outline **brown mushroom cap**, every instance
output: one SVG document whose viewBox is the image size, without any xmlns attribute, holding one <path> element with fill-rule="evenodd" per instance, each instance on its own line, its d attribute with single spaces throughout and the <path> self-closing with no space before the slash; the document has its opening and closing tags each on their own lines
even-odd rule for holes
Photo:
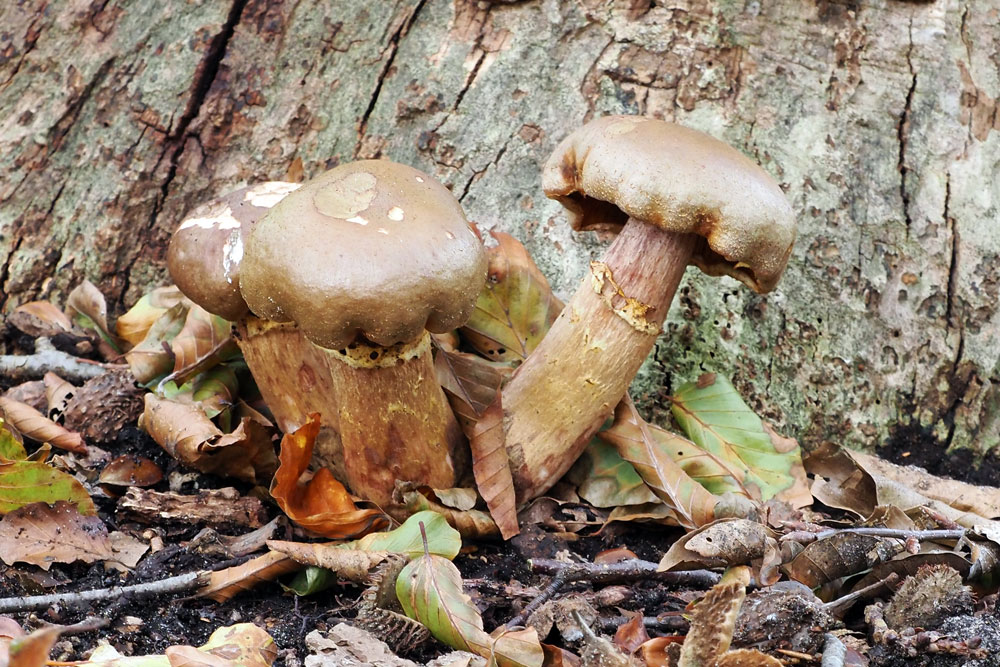
<svg viewBox="0 0 1000 667">
<path fill-rule="evenodd" d="M 262 319 L 296 323 L 310 341 L 325 348 L 339 349 L 362 337 L 382 346 L 415 341 L 425 329 L 438 333 L 453 329 L 468 319 L 486 277 L 486 259 L 483 247 L 453 195 L 432 177 L 410 167 L 381 159 L 346 163 L 319 176 L 282 201 L 253 228 L 248 240 L 239 284 L 249 308 Z"/>
<path fill-rule="evenodd" d="M 575 230 L 620 230 L 629 217 L 675 232 L 698 234 L 702 238 L 690 261 L 708 275 L 730 275 L 758 292 L 770 291 L 781 277 L 795 240 L 795 216 L 781 189 L 765 171 L 734 148 L 703 133 L 660 120 L 626 116 L 606 116 L 590 122 L 563 140 L 545 165 L 542 177 L 544 192 L 564 205 Z"/>
<path fill-rule="evenodd" d="M 167 256 L 168 268 L 174 282 L 187 297 L 208 311 L 229 320 L 237 320 L 249 312 L 239 290 L 240 267 L 249 228 L 287 194 L 298 188 L 298 184 L 274 181 L 261 183 L 234 191 L 212 202 L 198 207 L 181 223 L 171 239 Z"/>
</svg>

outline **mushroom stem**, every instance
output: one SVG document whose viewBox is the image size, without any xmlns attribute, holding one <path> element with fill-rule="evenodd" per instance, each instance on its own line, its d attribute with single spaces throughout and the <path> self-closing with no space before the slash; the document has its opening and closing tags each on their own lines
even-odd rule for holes
<svg viewBox="0 0 1000 667">
<path fill-rule="evenodd" d="M 396 480 L 415 481 L 436 488 L 450 488 L 456 484 L 456 475 L 468 467 L 465 440 L 447 399 L 436 378 L 431 351 L 430 336 L 426 331 L 417 341 L 385 347 L 356 341 L 341 351 L 319 348 L 325 356 L 339 410 L 337 417 L 344 456 L 345 482 L 355 494 L 383 506 L 390 505 Z"/>
<path fill-rule="evenodd" d="M 626 392 L 633 377 L 652 348 L 697 241 L 696 235 L 663 231 L 631 217 L 601 262 L 591 262 L 590 272 L 537 348 L 522 364 L 502 392 L 508 453 L 511 461 L 518 501 L 523 503 L 547 490 L 569 469 Z"/>
<path fill-rule="evenodd" d="M 321 413 L 321 427 L 315 443 L 313 460 L 320 467 L 328 467 L 338 479 L 343 479 L 344 463 L 337 422 L 338 411 L 333 384 L 325 354 L 307 340 L 295 324 L 267 321 L 248 315 L 237 323 L 238 343 L 263 399 L 283 433 L 291 433 L 303 425 L 311 413 Z"/>
</svg>

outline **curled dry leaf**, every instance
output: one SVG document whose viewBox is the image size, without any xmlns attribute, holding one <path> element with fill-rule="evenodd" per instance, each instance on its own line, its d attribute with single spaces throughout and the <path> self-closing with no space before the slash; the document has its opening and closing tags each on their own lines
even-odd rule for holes
<svg viewBox="0 0 1000 667">
<path fill-rule="evenodd" d="M 350 495 L 342 484 L 336 480 L 328 469 L 322 467 L 308 482 L 301 482 L 300 478 L 309 466 L 316 437 L 320 429 L 319 414 L 313 414 L 301 428 L 284 436 L 280 448 L 280 464 L 271 484 L 270 494 L 290 519 L 304 528 L 323 536 L 331 538 L 348 538 L 388 526 L 388 519 L 381 511 L 370 509 L 358 509 Z"/>
<path fill-rule="evenodd" d="M 389 552 L 381 551 L 364 551 L 338 548 L 338 545 L 300 543 L 277 540 L 268 540 L 267 545 L 273 551 L 283 554 L 300 564 L 323 568 L 334 571 L 340 578 L 356 583 L 363 583 L 367 580 L 370 571 L 385 561 L 389 557 Z"/>
<path fill-rule="evenodd" d="M 0 415 L 21 434 L 39 442 L 47 442 L 55 447 L 80 454 L 86 454 L 88 450 L 80 434 L 70 431 L 49 419 L 29 405 L 6 398 L 0 398 Z"/>
<path fill-rule="evenodd" d="M 206 597 L 216 602 L 222 603 L 231 599 L 241 592 L 249 590 L 261 582 L 273 581 L 283 575 L 299 570 L 302 566 L 282 553 L 269 552 L 261 556 L 252 559 L 240 565 L 211 572 L 209 583 L 197 592 L 196 597 Z"/>
<path fill-rule="evenodd" d="M 117 320 L 115 326 L 118 336 L 133 346 L 137 345 L 143 340 L 155 321 L 170 308 L 180 303 L 190 304 L 177 287 L 172 285 L 166 287 L 156 288 L 151 292 L 142 296 L 134 306 Z"/>
<path fill-rule="evenodd" d="M 107 359 L 113 358 L 120 349 L 120 343 L 111 332 L 107 322 L 107 306 L 105 298 L 98 288 L 87 279 L 74 288 L 68 296 L 65 307 L 66 313 L 76 325 L 84 329 L 90 329 L 96 331 L 110 349 L 102 351 L 102 355 Z"/>
<path fill-rule="evenodd" d="M 835 534 L 825 539 L 811 543 L 782 568 L 790 578 L 813 588 L 843 577 L 866 571 L 875 565 L 890 559 L 902 550 L 902 546 L 898 540 L 892 540 L 846 532 Z"/>
<path fill-rule="evenodd" d="M 47 408 L 46 412 L 48 416 L 62 415 L 65 411 L 66 405 L 68 401 L 73 395 L 77 388 L 73 385 L 52 372 L 47 372 L 43 377 L 43 382 L 45 390 Z"/>
<path fill-rule="evenodd" d="M 643 644 L 650 640 L 643 621 L 643 614 L 640 612 L 632 612 L 626 611 L 626 616 L 629 620 L 621 624 L 617 629 L 613 638 L 613 642 L 617 646 L 625 653 L 629 655 L 634 655 Z"/>
<path fill-rule="evenodd" d="M 780 553 L 777 542 L 764 525 L 750 520 L 733 518 L 719 520 L 684 535 L 672 545 L 659 564 L 659 571 L 725 567 L 752 564 L 759 569 L 758 580 L 765 585 L 773 583 L 778 579 L 777 567 L 780 563 Z"/>
<path fill-rule="evenodd" d="M 740 487 L 748 490 L 763 502 L 775 497 L 798 506 L 808 505 L 812 500 L 808 490 L 799 446 L 794 441 L 780 436 L 764 425 L 762 421 L 746 404 L 727 378 L 705 373 L 698 381 L 684 385 L 671 397 L 671 409 L 680 426 L 694 443 L 717 458 L 729 470 L 738 471 Z"/>
<path fill-rule="evenodd" d="M 59 308 L 47 301 L 34 301 L 23 304 L 15 309 L 8 319 L 8 324 L 28 335 L 36 338 L 41 337 L 46 337 L 50 338 L 59 334 L 72 332 L 73 327 L 72 322 Z"/>
<path fill-rule="evenodd" d="M 97 516 L 82 516 L 71 503 L 60 501 L 51 506 L 45 503 L 33 503 L 11 511 L 0 522 L 0 557 L 8 565 L 18 562 L 30 563 L 48 571 L 53 563 L 69 563 L 79 561 L 89 563 L 110 559 L 114 557 L 106 527 Z"/>
<path fill-rule="evenodd" d="M 432 490 L 427 487 L 416 487 L 411 483 L 398 482 L 394 494 L 398 504 L 409 514 L 425 511 L 435 512 L 445 517 L 448 523 L 456 529 L 463 539 L 484 539 L 500 537 L 499 529 L 491 516 L 486 512 L 474 509 L 461 511 L 450 508 L 444 505 L 435 498 Z"/>
<path fill-rule="evenodd" d="M 459 352 L 438 346 L 434 359 L 436 376 L 446 395 L 467 437 L 480 417 L 493 402 L 505 379 L 512 372 L 509 366 L 492 362 L 473 354 Z"/>
<path fill-rule="evenodd" d="M 50 651 L 63 630 L 61 626 L 54 625 L 37 629 L 27 636 L 18 638 L 7 647 L 9 655 L 9 662 L 2 663 L 11 667 L 42 667 L 47 664 Z"/>
<path fill-rule="evenodd" d="M 189 307 L 186 302 L 179 302 L 165 311 L 152 325 L 147 331 L 145 337 L 129 351 L 124 356 L 135 378 L 142 384 L 146 385 L 170 372 L 174 366 L 173 354 L 169 344 L 183 328 Z"/>
<path fill-rule="evenodd" d="M 192 304 L 188 309 L 183 327 L 171 341 L 170 345 L 174 358 L 174 367 L 167 379 L 181 384 L 201 372 L 236 354 L 238 350 L 237 345 L 232 336 L 231 322 L 206 311 L 198 305 Z"/>
<path fill-rule="evenodd" d="M 630 398 L 626 397 L 616 408 L 614 426 L 600 434 L 601 438 L 613 445 L 624 460 L 631 463 L 653 493 L 672 510 L 679 524 L 689 529 L 705 525 L 714 519 L 714 508 L 719 499 L 691 478 L 669 455 L 669 450 L 657 440 L 654 429 L 641 418 Z"/>
<path fill-rule="evenodd" d="M 531 259 L 523 245 L 509 234 L 491 231 L 491 235 L 498 243 L 495 247 L 488 249 L 488 264 L 487 282 L 479 297 L 473 314 L 460 330 L 462 337 L 481 354 L 494 361 L 520 361 L 528 356 L 548 330 L 564 306 L 553 294 L 544 276 Z"/>
<path fill-rule="evenodd" d="M 199 406 L 180 403 L 160 398 L 151 393 L 145 395 L 145 409 L 140 426 L 172 456 L 180 462 L 202 472 L 229 476 L 252 482 L 268 479 L 275 471 L 276 462 L 269 428 L 253 419 L 243 418 L 232 433 L 223 433 L 205 414 Z"/>
<path fill-rule="evenodd" d="M 229 664 L 235 664 L 244 667 L 271 667 L 277 656 L 277 647 L 271 636 L 263 629 L 251 623 L 241 623 L 236 625 L 220 628 L 212 633 L 208 640 L 199 650 L 221 658 Z"/>
<path fill-rule="evenodd" d="M 516 495 L 506 447 L 506 441 L 503 423 L 504 415 L 501 403 L 501 393 L 498 389 L 490 406 L 483 412 L 475 426 L 471 430 L 469 440 L 473 461 L 473 470 L 477 486 L 504 540 L 519 534 Z"/>
<path fill-rule="evenodd" d="M 679 665 L 714 665 L 729 650 L 738 614 L 746 595 L 745 586 L 739 582 L 720 582 L 695 604 L 691 617 L 690 629 L 681 648 Z"/>
</svg>

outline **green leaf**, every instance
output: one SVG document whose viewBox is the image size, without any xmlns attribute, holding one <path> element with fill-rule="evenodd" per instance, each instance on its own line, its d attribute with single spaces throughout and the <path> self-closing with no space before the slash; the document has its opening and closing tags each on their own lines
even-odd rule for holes
<svg viewBox="0 0 1000 667">
<path fill-rule="evenodd" d="M 172 341 L 183 328 L 188 310 L 186 303 L 180 302 L 166 310 L 150 327 L 142 341 L 124 355 L 132 373 L 141 384 L 148 385 L 162 376 L 170 372 L 174 365 L 173 353 L 163 344 Z"/>
<path fill-rule="evenodd" d="M 461 575 L 456 566 L 447 559 L 433 555 L 423 555 L 406 565 L 396 580 L 396 593 L 406 615 L 427 627 L 435 638 L 452 648 L 470 651 L 491 660 L 495 659 L 500 667 L 541 667 L 544 655 L 536 634 L 532 631 L 508 633 L 501 630 L 494 639 L 484 631 L 482 618 L 469 597 L 464 593 Z"/>
<path fill-rule="evenodd" d="M 94 504 L 84 487 L 73 477 L 42 462 L 34 461 L 17 461 L 0 464 L 0 516 L 25 505 L 36 502 L 54 503 L 61 500 L 75 504 L 82 515 L 93 515 L 97 513 Z"/>
<path fill-rule="evenodd" d="M 615 448 L 599 439 L 594 437 L 568 475 L 576 482 L 578 495 L 592 505 L 599 507 L 610 507 L 629 506 L 656 502 L 657 498 L 650 490 L 636 471 L 635 467 L 621 457 Z"/>
<path fill-rule="evenodd" d="M 693 442 L 717 458 L 728 471 L 742 476 L 741 485 L 751 490 L 759 490 L 761 500 L 766 501 L 805 480 L 800 448 L 790 440 L 783 439 L 767 429 L 762 421 L 744 402 L 729 380 L 713 374 L 705 374 L 696 382 L 683 385 L 671 399 L 673 415 L 681 427 Z"/>
<path fill-rule="evenodd" d="M 27 454 L 23 445 L 7 427 L 3 418 L 0 418 L 0 463 L 17 461 L 21 461 L 27 459 Z"/>
<path fill-rule="evenodd" d="M 414 557 L 425 553 L 424 545 L 419 524 L 423 522 L 427 540 L 427 552 L 452 560 L 461 550 L 461 537 L 455 529 L 451 527 L 441 514 L 431 511 L 422 511 L 412 515 L 400 526 L 392 531 L 372 533 L 342 546 L 346 548 L 370 551 L 382 551 L 406 554 Z"/>
<path fill-rule="evenodd" d="M 489 265 L 486 284 L 478 299 L 474 312 L 459 333 L 479 352 L 493 361 L 520 361 L 527 357 L 546 333 L 564 306 L 553 294 L 544 276 L 531 259 L 523 245 L 508 234 L 490 231 L 498 245 L 488 250 Z"/>
<path fill-rule="evenodd" d="M 329 569 L 313 566 L 307 566 L 299 571 L 290 583 L 286 585 L 282 584 L 283 588 L 292 592 L 299 596 L 310 595 L 330 588 L 338 582 L 337 574 Z"/>
</svg>

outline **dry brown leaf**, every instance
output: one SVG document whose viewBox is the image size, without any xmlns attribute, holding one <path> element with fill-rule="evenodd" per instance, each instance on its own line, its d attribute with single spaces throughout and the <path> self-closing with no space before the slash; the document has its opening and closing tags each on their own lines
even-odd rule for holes
<svg viewBox="0 0 1000 667">
<path fill-rule="evenodd" d="M 101 472 L 98 480 L 100 484 L 124 487 L 133 486 L 144 487 L 153 486 L 163 479 L 163 473 L 159 466 L 150 459 L 135 454 L 119 456 L 107 464 Z"/>
<path fill-rule="evenodd" d="M 497 525 L 503 539 L 509 539 L 519 533 L 516 494 L 506 448 L 506 441 L 503 423 L 504 416 L 501 401 L 501 394 L 498 388 L 491 405 L 483 412 L 475 426 L 471 430 L 469 440 L 473 461 L 473 471 L 479 492 L 487 504 L 490 514 Z"/>
<path fill-rule="evenodd" d="M 319 567 L 335 571 L 340 577 L 356 583 L 363 583 L 367 580 L 369 572 L 388 558 L 390 552 L 378 551 L 370 551 L 341 548 L 340 543 L 322 544 L 302 543 L 277 540 L 268 540 L 267 545 L 271 550 L 284 554 L 301 564 Z"/>
<path fill-rule="evenodd" d="M 77 388 L 73 385 L 52 372 L 47 372 L 43 377 L 47 406 L 47 414 L 51 416 L 64 413 L 67 402 L 72 396 Z"/>
<path fill-rule="evenodd" d="M 97 516 L 82 516 L 73 504 L 60 500 L 52 506 L 45 503 L 33 503 L 11 511 L 0 522 L 0 557 L 8 565 L 18 562 L 30 563 L 48 571 L 53 563 L 70 563 L 78 561 L 89 563 L 114 558 L 107 530 L 103 523 Z"/>
<path fill-rule="evenodd" d="M 617 629 L 613 638 L 614 644 L 627 654 L 634 655 L 642 645 L 650 639 L 645 627 L 642 612 L 624 611 L 629 620 L 621 624 Z"/>
<path fill-rule="evenodd" d="M 48 662 L 49 653 L 61 633 L 63 628 L 59 626 L 49 626 L 35 630 L 29 635 L 18 640 L 17 644 L 9 647 L 9 660 L 8 667 L 44 667 Z"/>
<path fill-rule="evenodd" d="M 249 590 L 261 582 L 272 581 L 278 577 L 299 570 L 302 566 L 286 555 L 276 552 L 270 552 L 240 565 L 211 572 L 209 583 L 197 593 L 195 597 L 206 597 L 220 603 L 227 601 L 241 592 Z"/>
<path fill-rule="evenodd" d="M 719 499 L 691 478 L 669 455 L 665 449 L 659 445 L 650 428 L 638 413 L 630 397 L 626 396 L 616 408 L 614 425 L 599 434 L 601 438 L 615 446 L 622 458 L 632 464 L 641 477 L 659 498 L 670 507 L 681 527 L 694 528 L 708 524 L 714 519 L 714 508 Z"/>
<path fill-rule="evenodd" d="M 231 322 L 212 314 L 193 303 L 186 314 L 184 325 L 170 343 L 174 358 L 173 372 L 167 377 L 180 385 L 198 373 L 216 364 L 220 361 L 236 353 L 238 348 L 232 334 Z"/>
<path fill-rule="evenodd" d="M 71 291 L 67 298 L 65 309 L 66 314 L 76 325 L 85 329 L 93 328 L 100 334 L 101 340 L 99 344 L 99 348 L 103 357 L 108 360 L 117 356 L 117 347 L 119 342 L 109 328 L 107 321 L 107 306 L 105 298 L 98 288 L 89 281 L 85 280 Z"/>
<path fill-rule="evenodd" d="M 782 568 L 790 578 L 813 588 L 837 579 L 865 571 L 877 564 L 889 560 L 903 549 L 899 541 L 846 532 L 842 532 L 809 544 L 787 564 Z"/>
<path fill-rule="evenodd" d="M 80 434 L 70 431 L 49 419 L 29 405 L 8 399 L 0 397 L 0 415 L 21 434 L 40 442 L 47 442 L 55 447 L 80 454 L 85 454 L 89 451 Z"/>
<path fill-rule="evenodd" d="M 488 361 L 477 355 L 445 349 L 439 345 L 434 357 L 435 371 L 438 381 L 445 393 L 467 437 L 482 414 L 493 402 L 504 380 L 512 371 L 509 367 Z"/>
<path fill-rule="evenodd" d="M 189 306 L 191 302 L 185 297 L 176 286 L 171 285 L 164 287 L 156 288 L 144 296 L 127 312 L 117 319 L 115 327 L 117 335 L 133 346 L 138 345 L 145 337 L 155 321 L 170 308 L 182 302 Z"/>
<path fill-rule="evenodd" d="M 767 528 L 762 524 L 745 519 L 732 518 L 719 520 L 688 533 L 677 540 L 663 557 L 659 565 L 660 571 L 725 567 L 752 564 L 758 571 L 758 581 L 765 585 L 773 583 L 779 578 L 777 568 L 780 563 L 780 552 L 776 541 Z"/>
<path fill-rule="evenodd" d="M 453 509 L 442 504 L 429 495 L 434 492 L 427 487 L 416 487 L 410 483 L 402 483 L 398 482 L 394 494 L 399 504 L 410 514 L 422 511 L 434 511 L 444 516 L 448 523 L 456 529 L 464 539 L 484 539 L 500 537 L 500 531 L 492 517 L 487 513 L 476 509 L 462 511 Z"/>
<path fill-rule="evenodd" d="M 15 309 L 8 318 L 7 323 L 31 337 L 52 337 L 62 333 L 70 333 L 73 328 L 72 322 L 58 307 L 47 301 L 36 301 L 23 304 Z"/>
<path fill-rule="evenodd" d="M 292 521 L 309 530 L 325 537 L 342 539 L 357 536 L 386 527 L 390 521 L 381 511 L 370 509 L 358 509 L 350 495 L 342 484 L 334 478 L 330 470 L 322 467 L 308 482 L 301 482 L 300 478 L 308 467 L 311 460 L 314 443 L 320 429 L 319 414 L 313 414 L 301 428 L 284 436 L 280 448 L 280 465 L 272 480 L 270 492 L 275 501 Z"/>
<path fill-rule="evenodd" d="M 738 649 L 730 651 L 721 657 L 717 663 L 717 667 L 783 667 L 784 663 L 780 660 L 774 657 L 753 649 Z"/>
<path fill-rule="evenodd" d="M 252 419 L 244 418 L 232 433 L 225 434 L 208 418 L 199 406 L 159 398 L 150 392 L 145 397 L 145 410 L 140 424 L 152 438 L 172 456 L 180 462 L 202 472 L 231 476 L 253 483 L 266 480 L 273 474 L 276 464 L 269 427 Z"/>
<path fill-rule="evenodd" d="M 145 553 L 150 549 L 147 543 L 121 531 L 112 531 L 109 535 L 110 544 L 114 555 L 113 560 L 108 562 L 113 566 L 115 562 L 126 569 L 134 568 Z"/>
</svg>

